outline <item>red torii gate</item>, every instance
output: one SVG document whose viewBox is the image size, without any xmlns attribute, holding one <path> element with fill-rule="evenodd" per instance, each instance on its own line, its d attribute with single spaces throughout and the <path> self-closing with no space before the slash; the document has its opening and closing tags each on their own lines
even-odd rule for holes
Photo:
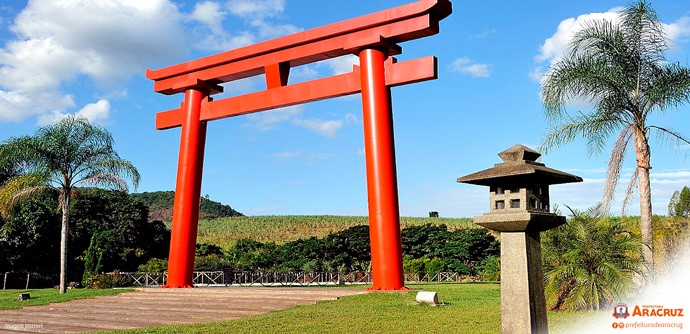
<svg viewBox="0 0 690 334">
<path fill-rule="evenodd" d="M 372 261 L 373 290 L 404 290 L 397 183 L 390 87 L 433 79 L 437 79 L 437 60 L 433 56 L 397 63 L 393 56 L 403 52 L 398 43 L 433 35 L 439 32 L 439 21 L 451 14 L 453 6 L 449 0 L 420 0 L 413 3 L 332 24 L 156 70 L 147 70 L 146 77 L 155 81 L 154 91 L 168 95 L 184 93 L 184 100 L 179 108 L 157 113 L 156 128 L 160 130 L 181 126 L 181 134 L 168 271 L 167 287 L 176 288 L 193 287 L 192 281 L 198 224 L 199 206 L 207 122 L 213 120 L 330 98 L 354 94 L 361 92 L 362 96 Z M 289 68 L 350 54 L 359 55 L 360 64 L 352 72 L 295 84 L 288 84 Z M 215 101 L 209 96 L 224 91 L 220 84 L 265 73 L 266 83 L 265 90 Z"/>
</svg>

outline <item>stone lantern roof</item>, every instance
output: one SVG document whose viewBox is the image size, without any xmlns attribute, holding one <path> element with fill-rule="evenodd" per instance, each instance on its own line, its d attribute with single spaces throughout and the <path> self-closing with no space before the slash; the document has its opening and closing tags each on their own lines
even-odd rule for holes
<svg viewBox="0 0 690 334">
<path fill-rule="evenodd" d="M 543 163 L 535 162 L 541 155 L 541 154 L 523 145 L 516 145 L 498 154 L 498 156 L 505 162 L 496 164 L 491 168 L 458 178 L 457 182 L 489 186 L 500 185 L 508 183 L 536 181 L 544 185 L 570 183 L 583 181 L 581 177 L 546 167 Z"/>
</svg>

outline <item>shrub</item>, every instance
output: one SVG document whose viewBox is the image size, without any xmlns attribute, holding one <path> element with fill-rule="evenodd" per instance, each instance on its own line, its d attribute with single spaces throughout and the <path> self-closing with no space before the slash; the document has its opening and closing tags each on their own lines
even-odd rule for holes
<svg viewBox="0 0 690 334">
<path fill-rule="evenodd" d="M 151 258 L 147 263 L 143 264 L 138 267 L 138 271 L 142 272 L 155 273 L 162 273 L 167 271 L 168 265 L 168 260 L 166 259 Z"/>
<path fill-rule="evenodd" d="M 98 289 L 107 289 L 124 286 L 128 284 L 127 279 L 119 275 L 117 271 L 109 273 L 96 274 L 90 275 L 84 279 L 83 283 L 85 288 Z"/>
<path fill-rule="evenodd" d="M 571 218 L 568 223 L 557 228 L 543 233 L 542 238 L 543 259 L 546 283 L 545 288 L 547 307 L 552 310 L 595 310 L 604 309 L 632 296 L 642 282 L 641 272 L 643 261 L 642 250 L 644 246 L 638 233 L 634 233 L 630 227 L 637 224 L 619 222 L 607 216 L 600 204 L 583 212 L 571 209 Z"/>
<path fill-rule="evenodd" d="M 481 261 L 478 267 L 479 271 L 479 277 L 484 281 L 499 281 L 500 279 L 501 264 L 499 256 L 492 255 L 487 257 Z"/>
<path fill-rule="evenodd" d="M 443 260 L 436 258 L 434 258 L 425 263 L 425 265 L 424 269 L 427 274 L 432 277 L 438 275 L 439 273 L 444 271 L 446 266 Z"/>
</svg>

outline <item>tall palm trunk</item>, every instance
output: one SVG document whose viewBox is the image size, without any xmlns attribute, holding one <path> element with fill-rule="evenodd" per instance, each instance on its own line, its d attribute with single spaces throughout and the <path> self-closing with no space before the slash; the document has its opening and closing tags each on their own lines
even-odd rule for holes
<svg viewBox="0 0 690 334">
<path fill-rule="evenodd" d="M 69 231 L 70 198 L 69 193 L 63 193 L 61 197 L 62 217 L 61 237 L 60 250 L 60 277 L 59 294 L 66 294 L 66 282 L 67 260 L 67 247 Z"/>
<path fill-rule="evenodd" d="M 638 128 L 635 132 L 635 151 L 637 159 L 637 171 L 639 179 L 640 205 L 640 223 L 642 240 L 646 246 L 643 251 L 643 255 L 645 259 L 646 268 L 646 272 L 649 279 L 653 279 L 654 273 L 653 242 L 652 208 L 651 199 L 650 174 L 651 165 L 650 164 L 650 151 L 647 137 L 645 131 Z"/>
</svg>

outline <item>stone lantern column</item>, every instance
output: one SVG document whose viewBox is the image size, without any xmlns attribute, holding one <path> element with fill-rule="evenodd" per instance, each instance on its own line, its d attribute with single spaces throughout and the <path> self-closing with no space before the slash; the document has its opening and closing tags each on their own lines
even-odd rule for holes
<svg viewBox="0 0 690 334">
<path fill-rule="evenodd" d="M 583 181 L 580 177 L 549 168 L 535 161 L 542 155 L 522 145 L 516 145 L 498 154 L 504 162 L 482 171 L 458 178 L 457 182 L 489 186 L 490 192 L 490 212 L 473 218 L 475 224 L 500 232 L 501 252 L 501 318 L 503 334 L 534 333 L 548 333 L 548 328 L 544 292 L 544 278 L 541 257 L 540 232 L 565 224 L 566 218 L 549 212 L 549 185 Z"/>
</svg>

